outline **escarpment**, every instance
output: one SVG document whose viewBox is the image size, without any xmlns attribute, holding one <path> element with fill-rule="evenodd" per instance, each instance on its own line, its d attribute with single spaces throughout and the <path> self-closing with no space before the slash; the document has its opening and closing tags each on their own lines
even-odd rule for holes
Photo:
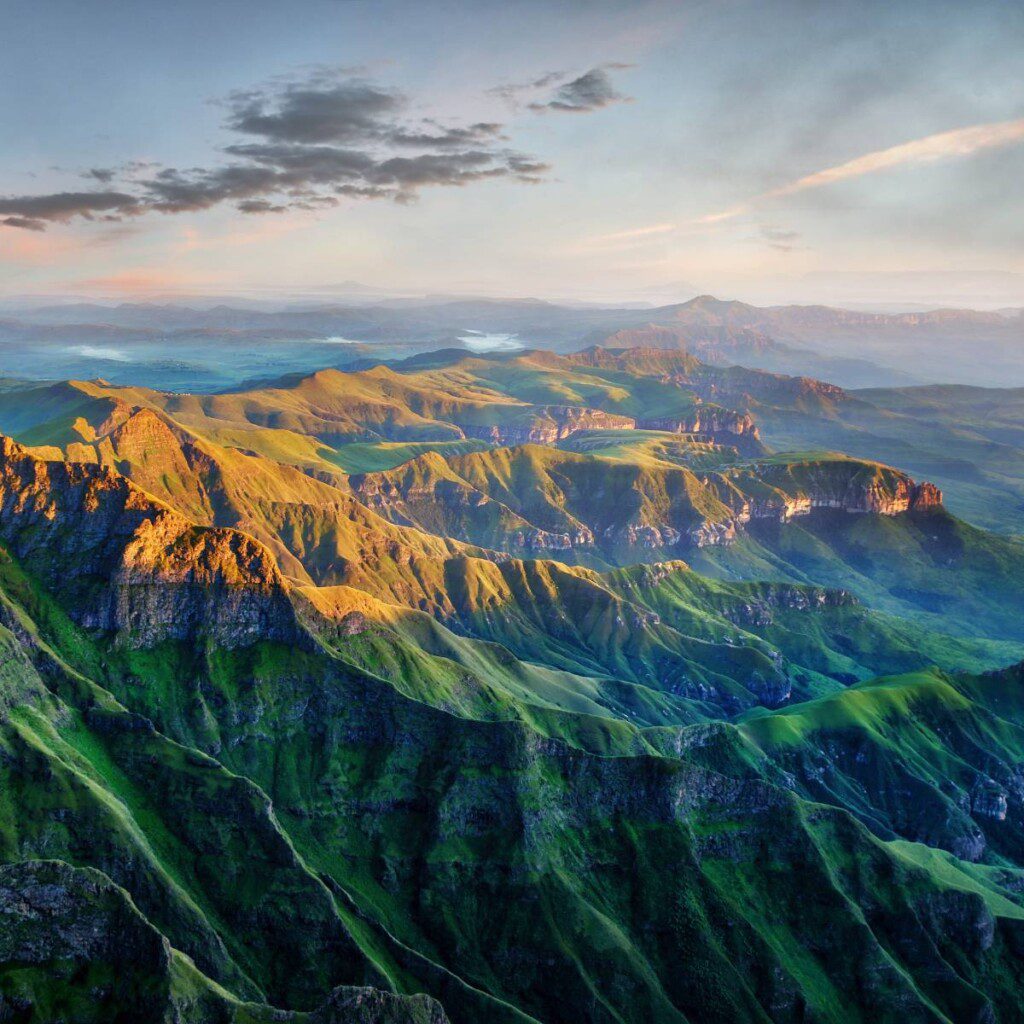
<svg viewBox="0 0 1024 1024">
<path fill-rule="evenodd" d="M 679 434 L 692 434 L 708 438 L 714 442 L 732 444 L 742 451 L 761 451 L 759 429 L 750 413 L 742 413 L 715 407 L 698 406 L 692 413 L 683 417 L 670 416 L 638 419 L 635 425 L 637 429 L 668 432 Z"/>
<path fill-rule="evenodd" d="M 888 516 L 896 516 L 910 512 L 924 512 L 942 508 L 942 492 L 930 482 L 919 483 L 904 474 L 886 467 L 873 467 L 853 462 L 826 462 L 821 465 L 761 466 L 755 464 L 730 472 L 702 477 L 703 481 L 733 512 L 737 523 L 744 524 L 760 519 L 776 519 L 781 522 L 822 509 Z"/>
<path fill-rule="evenodd" d="M 480 439 L 503 445 L 514 445 L 530 443 L 551 444 L 581 431 L 598 430 L 634 429 L 637 423 L 632 418 L 605 412 L 599 409 L 564 406 L 540 406 L 531 409 L 528 417 L 524 417 L 522 422 L 475 425 L 463 423 L 458 424 L 467 437 Z"/>
<path fill-rule="evenodd" d="M 1017 645 L 944 630 L 925 603 L 989 628 L 1004 607 L 1018 630 L 1024 548 L 977 532 L 940 510 L 940 492 L 880 463 L 814 450 L 775 455 L 758 445 L 743 371 L 706 374 L 689 358 L 643 351 L 620 357 L 431 360 L 354 375 L 331 372 L 265 393 L 153 396 L 35 422 L 21 433 L 68 458 L 57 463 L 0 438 L 0 1020 L 165 1020 L 202 1024 L 514 1024 L 587 1020 L 642 1024 L 694 1021 L 1017 1021 L 1024 973 L 1020 864 L 1024 842 L 1024 704 L 1020 673 L 978 677 Z M 539 441 L 505 447 L 464 441 L 457 423 Z M 843 399 L 782 377 L 768 385 L 807 402 Z M 732 431 L 730 445 L 693 440 L 695 429 Z M 918 620 L 899 616 L 901 601 L 924 601 Z M 75 1005 L 48 1012 L 69 991 Z"/>
<path fill-rule="evenodd" d="M 784 522 L 820 510 L 892 516 L 941 508 L 941 492 L 930 483 L 917 483 L 897 470 L 858 461 L 826 457 L 819 461 L 742 461 L 735 467 L 698 475 L 684 466 L 644 465 L 528 445 L 452 457 L 422 456 L 390 471 L 355 475 L 348 481 L 358 499 L 382 517 L 397 524 L 507 552 L 592 552 L 613 560 L 645 559 L 645 554 L 733 544 L 751 523 L 766 520 Z"/>
<path fill-rule="evenodd" d="M 21 561 L 64 598 L 74 618 L 88 628 L 115 633 L 132 646 L 150 646 L 166 639 L 188 639 L 205 634 L 228 646 L 240 646 L 262 639 L 298 643 L 301 634 L 272 553 L 251 537 L 235 530 L 200 527 L 155 499 L 109 468 L 92 464 L 42 461 L 7 437 L 0 437 L 0 538 Z"/>
</svg>

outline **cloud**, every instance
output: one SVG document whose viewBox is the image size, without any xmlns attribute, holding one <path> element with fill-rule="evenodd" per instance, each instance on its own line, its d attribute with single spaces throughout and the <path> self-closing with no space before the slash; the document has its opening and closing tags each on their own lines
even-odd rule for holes
<svg viewBox="0 0 1024 1024">
<path fill-rule="evenodd" d="M 3 219 L 0 223 L 12 227 L 35 231 L 44 231 L 46 226 L 43 220 L 26 217 L 16 216 L 11 216 Z"/>
<path fill-rule="evenodd" d="M 519 110 L 526 99 L 526 108 L 539 113 L 554 111 L 573 113 L 589 113 L 617 103 L 631 102 L 630 98 L 619 93 L 613 85 L 609 71 L 629 69 L 634 65 L 617 62 L 609 62 L 593 68 L 573 78 L 570 71 L 550 71 L 532 80 L 501 85 L 485 90 L 489 94 L 504 100 Z"/>
<path fill-rule="evenodd" d="M 662 222 L 604 234 L 584 239 L 577 244 L 580 249 L 618 249 L 634 247 L 645 244 L 662 236 L 677 232 L 679 226 L 672 222 Z"/>
<path fill-rule="evenodd" d="M 871 152 L 841 164 L 806 175 L 727 209 L 697 218 L 694 223 L 709 224 L 743 215 L 763 201 L 782 197 L 894 168 L 931 163 L 952 158 L 969 156 L 977 152 L 1010 145 L 1024 141 L 1024 118 L 1010 121 L 981 124 L 934 134 L 892 147 Z"/>
<path fill-rule="evenodd" d="M 123 192 L 111 191 L 65 192 L 44 195 L 0 198 L 0 215 L 7 226 L 26 228 L 33 230 L 44 230 L 48 223 L 57 222 L 65 223 L 75 218 L 112 220 L 140 212 L 140 204 L 137 197 Z"/>
<path fill-rule="evenodd" d="M 594 68 L 574 79 L 559 86 L 548 101 L 530 103 L 528 108 L 536 112 L 554 111 L 572 113 L 589 113 L 619 103 L 630 102 L 630 98 L 616 91 L 607 69 L 629 67 L 621 64 L 609 64 Z"/>
<path fill-rule="evenodd" d="M 0 224 L 39 231 L 56 222 L 65 223 L 75 218 L 116 220 L 153 211 L 169 214 L 203 211 L 229 201 L 245 214 L 275 214 L 290 210 L 315 210 L 337 205 L 341 198 L 386 199 L 408 204 L 425 188 L 461 187 L 495 178 L 535 185 L 551 170 L 547 163 L 508 147 L 503 124 L 487 121 L 464 125 L 428 118 L 409 119 L 410 100 L 401 92 L 318 68 L 302 80 L 279 80 L 255 89 L 230 94 L 224 102 L 229 142 L 221 148 L 227 162 L 214 166 L 183 169 L 136 162 L 124 163 L 119 170 L 92 168 L 82 175 L 117 189 L 0 198 Z"/>
<path fill-rule="evenodd" d="M 928 163 L 953 157 L 967 156 L 982 150 L 1008 145 L 1024 140 L 1024 118 L 1010 121 L 977 125 L 936 134 L 886 149 L 873 152 L 842 164 L 806 176 L 770 192 L 769 196 L 782 196 L 903 165 Z"/>
<path fill-rule="evenodd" d="M 525 82 L 504 84 L 487 89 L 485 93 L 502 99 L 514 106 L 518 106 L 520 95 L 535 93 L 569 77 L 569 72 L 561 71 L 550 71 L 537 78 Z"/>
<path fill-rule="evenodd" d="M 363 142 L 380 138 L 389 128 L 389 119 L 402 110 L 406 102 L 400 93 L 357 80 L 325 85 L 316 80 L 306 83 L 288 83 L 276 91 L 261 90 L 234 94 L 228 99 L 232 110 L 227 122 L 229 128 L 238 132 L 262 137 L 271 141 L 302 144 Z"/>
<path fill-rule="evenodd" d="M 493 140 L 505 138 L 502 134 L 503 124 L 489 122 L 482 122 L 463 128 L 440 128 L 436 130 L 413 131 L 403 130 L 392 132 L 388 139 L 393 144 L 405 146 L 428 147 L 444 149 L 476 144 L 485 144 Z M 427 126 L 435 126 L 435 122 L 428 122 Z"/>
<path fill-rule="evenodd" d="M 801 237 L 800 232 L 785 229 L 772 225 L 761 225 L 760 230 L 761 238 L 772 248 L 782 252 L 790 252 L 797 248 L 796 244 Z"/>
<path fill-rule="evenodd" d="M 108 184 L 114 179 L 116 172 L 110 168 L 91 168 L 81 173 L 81 177 L 88 179 L 94 180 L 103 184 Z"/>
</svg>

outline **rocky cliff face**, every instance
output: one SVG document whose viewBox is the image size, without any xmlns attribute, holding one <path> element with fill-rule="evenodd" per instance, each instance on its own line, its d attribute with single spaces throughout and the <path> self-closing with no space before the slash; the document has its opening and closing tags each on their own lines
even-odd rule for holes
<svg viewBox="0 0 1024 1024">
<path fill-rule="evenodd" d="M 231 530 L 200 527 L 163 505 L 108 468 L 94 465 L 41 461 L 8 438 L 0 437 L 0 539 L 51 587 L 69 598 L 68 607 L 81 626 L 120 634 L 129 645 L 149 646 L 166 639 L 188 639 L 205 634 L 228 646 L 241 646 L 263 639 L 297 643 L 300 635 L 280 572 L 270 552 L 250 536 Z"/>
<path fill-rule="evenodd" d="M 717 442 L 739 446 L 742 450 L 759 449 L 759 432 L 752 415 L 715 406 L 699 407 L 685 416 L 639 418 L 609 413 L 591 407 L 537 406 L 523 422 L 481 425 L 459 424 L 466 437 L 508 446 L 527 444 L 553 444 L 579 432 L 593 430 L 653 430 L 684 434 L 698 434 Z"/>
<path fill-rule="evenodd" d="M 822 509 L 840 510 L 846 512 L 895 516 L 910 512 L 921 512 L 942 507 L 942 491 L 930 482 L 917 483 L 908 477 L 900 476 L 892 482 L 873 482 L 865 486 L 837 481 L 835 486 L 825 486 L 790 495 L 781 493 L 765 498 L 748 498 L 737 494 L 731 502 L 727 495 L 722 498 L 734 508 L 736 524 L 742 525 L 758 519 L 775 519 L 782 522 Z"/>
<path fill-rule="evenodd" d="M 645 560 L 642 553 L 659 552 L 732 544 L 755 520 L 786 521 L 822 509 L 893 516 L 941 507 L 941 492 L 930 483 L 917 483 L 898 471 L 870 463 L 838 459 L 787 462 L 761 461 L 698 476 L 682 467 L 643 468 L 547 450 L 513 447 L 493 457 L 481 453 L 444 460 L 438 454 L 415 460 L 393 470 L 350 477 L 349 482 L 359 501 L 393 523 L 511 553 L 532 552 L 596 552 L 616 560 Z"/>
<path fill-rule="evenodd" d="M 18 964 L 15 981 L 0 977 L 0 1020 L 13 1022 L 73 1019 L 81 1024 L 107 1024 L 112 1021 L 179 1022 L 183 1024 L 218 1024 L 237 1019 L 227 994 L 186 963 L 159 931 L 137 909 L 129 895 L 98 870 L 73 866 L 58 860 L 34 860 L 0 866 L 0 965 Z M 245 1020 L 261 1024 L 449 1024 L 442 1006 L 427 995 L 403 996 L 365 986 L 343 986 L 334 990 L 325 1003 L 308 1015 L 250 1002 L 245 1005 Z M 51 1006 L 62 995 L 76 1012 L 52 1015 Z"/>
<path fill-rule="evenodd" d="M 686 417 L 662 417 L 638 419 L 635 425 L 637 429 L 669 432 L 683 434 L 700 434 L 718 443 L 734 445 L 742 451 L 759 448 L 760 434 L 753 417 L 748 413 L 741 413 L 716 407 L 708 408 L 699 407 Z"/>
<path fill-rule="evenodd" d="M 72 1018 L 89 1022 L 115 1019 L 166 1020 L 170 1005 L 172 957 L 168 941 L 140 915 L 125 893 L 97 870 L 75 868 L 58 861 L 29 861 L 0 867 L 0 965 L 17 964 L 23 977 L 19 992 L 6 992 L 0 986 L 0 1020 L 47 1020 L 46 1007 L 60 987 L 80 985 L 82 975 L 91 975 L 91 1010 Z"/>
<path fill-rule="evenodd" d="M 530 443 L 551 444 L 580 431 L 597 430 L 634 429 L 637 425 L 634 419 L 591 408 L 547 405 L 533 408 L 530 419 L 521 423 L 484 425 L 460 425 L 465 436 L 503 445 L 517 445 Z"/>
</svg>

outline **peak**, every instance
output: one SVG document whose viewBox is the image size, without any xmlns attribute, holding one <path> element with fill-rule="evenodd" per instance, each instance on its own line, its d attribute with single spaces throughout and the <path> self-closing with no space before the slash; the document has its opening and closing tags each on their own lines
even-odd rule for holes
<svg viewBox="0 0 1024 1024">
<path fill-rule="evenodd" d="M 727 309 L 732 308 L 752 308 L 748 304 L 735 300 L 723 300 L 709 294 L 704 294 L 695 297 L 687 302 L 681 304 L 681 308 L 703 308 L 710 307 Z"/>
<path fill-rule="evenodd" d="M 4 459 L 24 459 L 33 458 L 26 449 L 12 438 L 4 434 L 0 434 L 0 456 Z"/>
</svg>

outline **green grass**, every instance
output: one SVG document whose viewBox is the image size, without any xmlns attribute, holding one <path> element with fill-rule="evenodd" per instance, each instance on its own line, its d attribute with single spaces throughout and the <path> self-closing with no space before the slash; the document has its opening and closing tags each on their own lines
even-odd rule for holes
<svg viewBox="0 0 1024 1024">
<path fill-rule="evenodd" d="M 387 442 L 342 444 L 323 455 L 327 460 L 349 474 L 356 474 L 389 470 L 428 452 L 435 452 L 443 457 L 487 450 L 489 446 L 483 441 L 471 439 L 459 441 Z"/>
</svg>

